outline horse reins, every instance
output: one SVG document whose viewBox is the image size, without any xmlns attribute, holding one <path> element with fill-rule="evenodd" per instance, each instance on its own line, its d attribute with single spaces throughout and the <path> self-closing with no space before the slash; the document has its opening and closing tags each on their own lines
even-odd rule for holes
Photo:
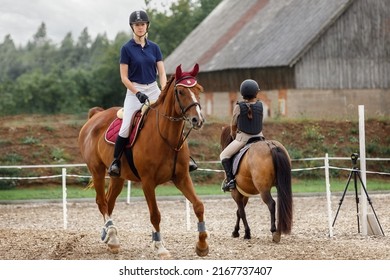
<svg viewBox="0 0 390 280">
<path fill-rule="evenodd" d="M 176 147 L 171 145 L 168 140 L 168 139 L 163 136 L 160 129 L 159 122 L 159 117 L 160 115 L 173 122 L 180 121 L 189 121 L 185 114 L 189 109 L 195 106 L 199 106 L 201 108 L 200 102 L 194 102 L 186 107 L 183 106 L 178 96 L 179 94 L 177 89 L 176 84 L 182 80 L 189 78 L 190 77 L 185 77 L 180 79 L 176 81 L 174 87 L 175 97 L 174 102 L 177 101 L 182 114 L 181 117 L 176 117 L 170 116 L 164 113 L 160 113 L 159 110 L 154 108 L 149 105 L 147 106 L 151 109 L 156 111 L 156 122 L 158 131 L 160 136 L 169 147 L 175 152 L 173 170 L 172 175 L 172 179 L 174 176 L 176 167 L 176 163 L 178 154 L 193 128 L 193 125 L 190 129 L 184 136 L 184 129 L 185 123 L 183 123 L 180 136 Z"/>
</svg>

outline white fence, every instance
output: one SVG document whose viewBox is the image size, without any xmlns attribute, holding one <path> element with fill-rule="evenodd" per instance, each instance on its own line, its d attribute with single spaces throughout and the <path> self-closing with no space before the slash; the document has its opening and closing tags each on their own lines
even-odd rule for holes
<svg viewBox="0 0 390 280">
<path fill-rule="evenodd" d="M 0 177 L 0 180 L 34 180 L 41 179 L 62 178 L 62 193 L 63 215 L 63 226 L 65 230 L 67 226 L 67 177 L 91 178 L 91 175 L 68 174 L 66 169 L 77 167 L 86 167 L 86 164 L 60 164 L 56 165 L 30 165 L 0 166 L 0 169 L 15 169 L 38 168 L 61 168 L 62 170 L 61 174 L 56 175 L 44 176 L 11 177 Z M 331 197 L 329 173 L 329 169 L 336 169 L 348 171 L 352 171 L 355 169 L 338 167 L 329 165 L 329 160 L 351 160 L 351 158 L 343 157 L 329 157 L 326 153 L 325 157 L 294 159 L 291 161 L 321 161 L 325 164 L 315 167 L 292 169 L 292 172 L 303 171 L 309 171 L 319 169 L 325 169 L 325 183 L 328 207 L 328 219 L 330 236 L 332 236 L 332 229 L 331 218 L 332 216 L 330 198 Z M 189 209 L 190 209 L 188 200 L 186 200 L 186 210 L 187 214 L 186 217 L 187 229 L 190 225 L 189 216 L 190 218 Z M 127 188 L 127 203 L 130 204 L 131 192 L 131 181 L 128 181 Z M 212 172 L 224 172 L 223 170 L 217 169 L 208 169 L 198 168 L 199 171 Z M 368 158 L 365 160 L 378 161 L 390 161 L 390 158 Z M 383 172 L 365 171 L 367 173 L 386 175 L 390 175 L 390 173 Z M 199 164 L 205 163 L 209 164 L 211 163 L 220 164 L 220 161 L 203 161 L 205 162 L 198 161 Z"/>
</svg>

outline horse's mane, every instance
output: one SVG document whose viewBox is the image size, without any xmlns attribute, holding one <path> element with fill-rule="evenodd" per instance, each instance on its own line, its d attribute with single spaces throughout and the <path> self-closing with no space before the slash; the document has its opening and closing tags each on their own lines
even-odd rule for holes
<svg viewBox="0 0 390 280">
<path fill-rule="evenodd" d="M 158 99 L 157 100 L 152 106 L 157 106 L 162 103 L 165 99 L 172 84 L 174 83 L 175 79 L 175 75 L 172 75 L 167 82 L 166 86 L 163 88 L 160 94 Z"/>
</svg>

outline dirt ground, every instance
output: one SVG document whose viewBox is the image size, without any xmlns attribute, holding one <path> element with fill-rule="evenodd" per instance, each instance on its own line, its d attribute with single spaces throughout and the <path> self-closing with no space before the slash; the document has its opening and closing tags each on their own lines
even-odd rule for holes
<svg viewBox="0 0 390 280">
<path fill-rule="evenodd" d="M 390 260 L 390 219 L 388 207 L 390 203 L 390 194 L 371 194 L 372 202 L 386 236 L 364 236 L 358 233 L 357 226 L 355 198 L 347 196 L 343 203 L 334 228 L 334 237 L 329 237 L 327 205 L 325 196 L 298 196 L 294 198 L 294 223 L 292 233 L 288 236 L 283 235 L 280 243 L 276 244 L 271 241 L 269 213 L 266 206 L 257 198 L 251 198 L 247 210 L 248 220 L 252 230 L 252 239 L 232 238 L 231 233 L 235 223 L 235 203 L 227 194 L 225 198 L 203 198 L 206 211 L 206 227 L 210 235 L 209 239 L 210 253 L 204 259 L 216 260 L 255 259 L 282 260 L 325 260 L 329 259 L 374 260 Z M 133 200 L 128 206 L 123 200 L 117 203 L 113 218 L 119 234 L 121 249 L 118 254 L 111 254 L 100 240 L 100 234 L 103 222 L 96 205 L 93 201 L 85 202 L 69 201 L 67 206 L 68 212 L 68 228 L 63 230 L 63 211 L 61 203 L 44 203 L 0 204 L 0 260 L 40 260 L 52 259 L 75 260 L 119 259 L 130 260 L 153 260 L 158 258 L 150 246 L 152 229 L 149 220 L 149 215 L 145 200 Z M 85 120 L 69 116 L 10 116 L 0 118 L 0 161 L 8 165 L 62 164 L 82 163 L 77 143 L 78 133 Z M 308 137 L 319 146 L 333 146 L 340 149 L 334 153 L 339 156 L 349 156 L 350 150 L 341 150 L 349 144 L 356 146 L 357 127 L 348 121 L 336 124 L 332 122 L 312 122 L 307 121 L 299 123 L 268 123 L 264 125 L 264 132 L 268 139 L 278 139 L 303 151 L 310 150 L 309 156 L 315 156 L 316 148 L 308 147 Z M 187 231 L 186 220 L 185 202 L 182 197 L 175 200 L 160 200 L 159 204 L 162 217 L 162 237 L 173 259 L 190 260 L 199 260 L 194 251 L 197 233 L 195 217 L 191 210 L 191 229 Z M 220 123 L 208 122 L 202 130 L 191 134 L 192 152 L 196 160 L 216 160 L 220 151 L 219 140 Z M 366 134 L 375 137 L 375 147 L 388 146 L 388 134 L 390 122 L 379 122 L 374 120 L 366 124 Z M 332 208 L 334 217 L 340 197 L 335 195 L 332 198 Z M 48 169 L 34 171 L 34 177 L 43 174 L 48 175 Z"/>
<path fill-rule="evenodd" d="M 325 196 L 294 196 L 294 221 L 292 233 L 288 235 L 283 235 L 280 244 L 273 243 L 269 229 L 269 213 L 266 206 L 257 197 L 251 198 L 247 207 L 247 213 L 252 233 L 252 239 L 232 238 L 231 233 L 235 223 L 235 204 L 228 194 L 220 198 L 202 197 L 205 207 L 206 226 L 209 233 L 210 254 L 202 259 L 216 260 L 390 260 L 390 218 L 388 208 L 390 201 L 390 193 L 372 193 L 370 198 L 385 236 L 377 235 L 364 236 L 358 232 L 355 199 L 353 195 L 347 195 L 342 204 L 333 229 L 334 237 L 329 237 L 327 201 Z M 118 229 L 121 248 L 119 254 L 113 254 L 108 251 L 105 244 L 100 241 L 100 233 L 103 221 L 94 202 L 90 201 L 85 202 L 69 201 L 67 205 L 68 227 L 63 230 L 63 209 L 61 203 L 39 203 L 5 204 L 0 206 L 0 259 L 5 260 L 99 260 L 150 260 L 159 259 L 151 247 L 151 227 L 146 203 L 143 199 L 131 200 L 129 205 L 124 201 L 118 201 L 114 211 L 113 220 Z M 193 252 L 197 235 L 196 228 L 196 220 L 191 208 L 189 219 L 191 228 L 187 231 L 186 203 L 182 196 L 174 199 L 160 199 L 158 203 L 162 217 L 161 232 L 166 248 L 170 251 L 172 259 L 185 260 L 197 260 L 201 259 Z M 339 204 L 340 195 L 332 194 L 332 222 Z M 369 213 L 372 208 L 368 205 Z"/>
</svg>

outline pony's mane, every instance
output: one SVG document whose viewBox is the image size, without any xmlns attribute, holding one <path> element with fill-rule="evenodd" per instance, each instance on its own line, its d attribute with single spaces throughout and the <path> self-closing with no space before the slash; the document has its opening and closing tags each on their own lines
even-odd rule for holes
<svg viewBox="0 0 390 280">
<path fill-rule="evenodd" d="M 174 83 L 175 79 L 175 75 L 173 74 L 169 79 L 167 82 L 166 86 L 163 88 L 160 94 L 158 99 L 157 100 L 152 106 L 157 106 L 162 103 L 165 99 L 172 84 Z"/>
<path fill-rule="evenodd" d="M 225 125 L 227 126 L 222 127 L 222 131 L 220 140 L 220 144 L 222 149 L 226 148 L 233 140 L 232 136 L 231 135 L 231 126 L 229 125 Z"/>
</svg>

